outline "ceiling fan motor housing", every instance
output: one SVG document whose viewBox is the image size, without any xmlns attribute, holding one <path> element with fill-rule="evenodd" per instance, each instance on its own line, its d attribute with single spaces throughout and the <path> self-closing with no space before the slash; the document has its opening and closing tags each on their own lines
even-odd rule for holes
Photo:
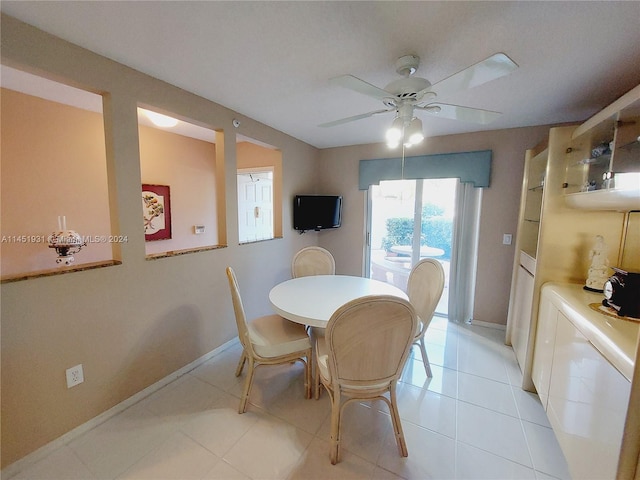
<svg viewBox="0 0 640 480">
<path fill-rule="evenodd" d="M 405 76 L 409 76 L 416 72 L 419 65 L 420 59 L 417 55 L 406 55 L 397 59 L 396 64 L 396 72 L 401 75 Z"/>
<path fill-rule="evenodd" d="M 392 82 L 385 87 L 385 90 L 401 99 L 414 99 L 419 100 L 416 95 L 431 85 L 429 81 L 423 78 L 417 77 L 405 77 Z"/>
</svg>

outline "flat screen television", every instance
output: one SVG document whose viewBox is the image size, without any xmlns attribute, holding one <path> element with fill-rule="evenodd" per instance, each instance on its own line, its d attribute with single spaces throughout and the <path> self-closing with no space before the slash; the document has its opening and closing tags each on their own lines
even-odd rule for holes
<svg viewBox="0 0 640 480">
<path fill-rule="evenodd" d="M 314 230 L 318 231 L 324 229 L 337 228 L 341 226 L 342 201 L 342 196 L 318 195 L 298 195 L 294 196 L 293 215 L 294 229 L 301 231 Z"/>
</svg>

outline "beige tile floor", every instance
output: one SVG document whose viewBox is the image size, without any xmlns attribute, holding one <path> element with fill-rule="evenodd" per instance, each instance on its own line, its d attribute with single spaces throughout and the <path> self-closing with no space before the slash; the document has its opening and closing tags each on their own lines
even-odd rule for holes
<svg viewBox="0 0 640 480">
<path fill-rule="evenodd" d="M 342 463 L 330 465 L 328 444 L 330 406 L 325 392 L 319 401 L 303 399 L 302 366 L 261 367 L 257 372 L 248 410 L 244 415 L 237 414 L 242 379 L 233 376 L 241 347 L 232 347 L 128 409 L 62 447 L 44 459 L 16 475 L 14 479 L 80 480 L 107 479 L 322 479 L 569 479 L 568 469 L 537 396 L 520 390 L 521 375 L 512 350 L 503 344 L 504 331 L 451 323 L 436 317 L 427 334 L 427 345 L 434 376 L 427 379 L 417 348 L 411 354 L 398 389 L 399 408 L 410 457 L 399 457 L 385 403 L 354 403 L 346 407 L 343 426 Z"/>
</svg>

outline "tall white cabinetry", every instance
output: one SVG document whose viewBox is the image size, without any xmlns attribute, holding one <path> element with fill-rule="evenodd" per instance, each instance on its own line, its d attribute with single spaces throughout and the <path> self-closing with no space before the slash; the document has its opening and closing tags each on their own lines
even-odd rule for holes
<svg viewBox="0 0 640 480">
<path fill-rule="evenodd" d="M 590 303 L 599 304 L 604 296 L 583 290 L 590 263 L 589 252 L 597 235 L 601 235 L 609 248 L 608 257 L 611 266 L 638 271 L 640 263 L 640 85 L 580 125 L 552 128 L 546 144 L 527 151 L 516 242 L 506 341 L 513 346 L 523 374 L 522 388 L 538 394 L 575 478 L 640 479 L 640 374 L 639 323 L 608 317 L 589 308 Z M 560 307 L 561 302 L 550 302 L 540 296 L 548 285 L 559 285 L 556 295 L 561 301 L 571 297 L 570 307 Z M 535 157 L 545 164 L 544 175 L 535 172 Z M 528 257 L 532 262 L 532 268 L 525 268 L 522 261 Z M 531 278 L 524 277 L 523 268 L 531 274 Z"/>
<path fill-rule="evenodd" d="M 525 158 L 525 171 L 521 199 L 519 221 L 516 238 L 516 252 L 512 277 L 512 281 L 508 320 L 507 343 L 511 344 L 515 352 L 520 367 L 524 370 L 526 364 L 530 341 L 531 315 L 534 293 L 537 250 L 541 220 L 544 188 L 546 176 L 548 153 L 547 143 L 545 142 L 532 149 L 526 151 Z"/>
</svg>

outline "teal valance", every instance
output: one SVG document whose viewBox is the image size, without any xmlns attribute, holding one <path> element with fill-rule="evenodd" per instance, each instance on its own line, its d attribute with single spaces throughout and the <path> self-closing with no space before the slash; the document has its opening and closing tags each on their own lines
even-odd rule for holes
<svg viewBox="0 0 640 480">
<path fill-rule="evenodd" d="M 489 187 L 490 183 L 492 153 L 491 149 L 480 151 L 426 155 L 405 158 L 403 163 L 402 158 L 394 158 L 361 160 L 359 166 L 359 190 L 367 190 L 370 185 L 376 185 L 385 180 L 416 179 L 445 178 L 459 178 L 461 182 L 471 183 L 476 187 Z"/>
</svg>

